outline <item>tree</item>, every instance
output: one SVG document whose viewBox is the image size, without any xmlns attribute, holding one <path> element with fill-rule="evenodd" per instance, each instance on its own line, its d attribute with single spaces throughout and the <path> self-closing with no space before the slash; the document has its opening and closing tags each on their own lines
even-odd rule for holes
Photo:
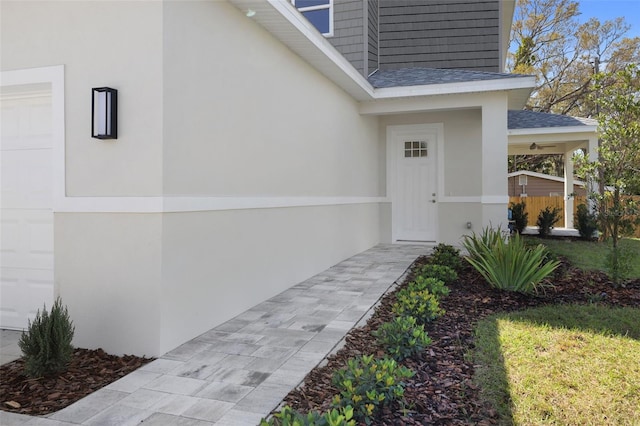
<svg viewBox="0 0 640 426">
<path fill-rule="evenodd" d="M 640 216 L 637 204 L 629 197 L 625 197 L 626 188 L 640 186 L 640 68 L 636 65 L 630 65 L 616 73 L 605 73 L 597 75 L 591 100 L 601 109 L 598 118 L 601 143 L 598 149 L 598 160 L 590 162 L 587 156 L 579 167 L 589 180 L 603 183 L 611 188 L 603 193 L 591 193 L 590 197 L 594 203 L 601 229 L 612 239 L 612 250 L 608 262 L 610 271 L 615 282 L 619 283 L 624 274 L 625 262 L 629 261 L 619 247 L 619 239 L 633 231 L 634 226 L 640 224 Z"/>
<path fill-rule="evenodd" d="M 512 30 L 512 45 L 517 49 L 511 54 L 508 66 L 511 72 L 536 75 L 537 85 L 532 94 L 527 108 L 532 110 L 587 117 L 596 115 L 596 105 L 589 96 L 594 88 L 593 77 L 600 69 L 610 75 L 624 68 L 627 64 L 640 62 L 640 37 L 630 38 L 625 37 L 629 27 L 622 18 L 602 23 L 598 19 L 594 18 L 580 25 L 577 18 L 580 14 L 578 2 L 569 0 L 518 0 L 516 16 Z M 613 81 L 601 81 L 602 86 L 607 87 Z"/>
</svg>

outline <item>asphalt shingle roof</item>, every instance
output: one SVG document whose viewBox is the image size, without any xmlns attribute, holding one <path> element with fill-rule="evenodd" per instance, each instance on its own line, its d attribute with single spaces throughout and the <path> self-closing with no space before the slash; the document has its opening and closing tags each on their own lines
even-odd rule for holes
<svg viewBox="0 0 640 426">
<path fill-rule="evenodd" d="M 597 120 L 586 118 L 579 118 L 562 115 L 522 110 L 508 110 L 508 129 L 522 129 L 537 128 L 560 127 L 593 126 L 597 126 Z"/>
<path fill-rule="evenodd" d="M 374 88 L 383 88 L 413 86 L 452 83 L 517 78 L 525 76 L 516 74 L 486 72 L 469 70 L 444 69 L 422 68 L 399 68 L 401 69 L 378 70 L 367 79 Z"/>
</svg>

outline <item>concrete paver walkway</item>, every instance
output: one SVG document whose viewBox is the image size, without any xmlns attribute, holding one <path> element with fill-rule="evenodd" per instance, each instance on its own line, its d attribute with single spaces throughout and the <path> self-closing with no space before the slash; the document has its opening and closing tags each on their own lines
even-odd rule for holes
<svg viewBox="0 0 640 426">
<path fill-rule="evenodd" d="M 347 332 L 370 314 L 372 308 L 383 294 L 400 279 L 417 256 L 429 253 L 430 247 L 422 245 L 379 245 L 342 262 L 291 288 L 169 352 L 163 356 L 89 396 L 47 417 L 29 417 L 0 411 L 0 424 L 8 426 L 37 425 L 53 426 L 74 425 L 101 426 L 128 426 L 142 423 L 146 426 L 170 425 L 189 426 L 254 426 L 281 402 L 284 396 L 297 386 L 309 372 L 339 345 Z"/>
</svg>

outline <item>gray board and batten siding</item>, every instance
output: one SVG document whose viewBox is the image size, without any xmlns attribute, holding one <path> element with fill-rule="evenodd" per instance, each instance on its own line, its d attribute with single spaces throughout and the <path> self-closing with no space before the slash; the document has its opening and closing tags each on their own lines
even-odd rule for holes
<svg viewBox="0 0 640 426">
<path fill-rule="evenodd" d="M 379 25 L 380 38 L 379 55 L 380 69 L 406 68 L 411 67 L 465 69 L 494 72 L 500 72 L 500 5 L 498 0 L 380 0 Z"/>
<path fill-rule="evenodd" d="M 366 76 L 378 69 L 378 0 L 334 0 L 334 27 L 333 36 L 328 39 L 337 50 L 362 74 Z"/>
<path fill-rule="evenodd" d="M 501 72 L 500 35 L 500 0 L 334 0 L 334 35 L 328 39 L 365 77 L 377 70 L 418 67 L 424 68 L 454 69 Z"/>
</svg>

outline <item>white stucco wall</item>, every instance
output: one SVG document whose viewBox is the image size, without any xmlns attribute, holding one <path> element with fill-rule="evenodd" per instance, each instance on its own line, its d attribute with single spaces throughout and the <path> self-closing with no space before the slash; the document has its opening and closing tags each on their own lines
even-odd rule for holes
<svg viewBox="0 0 640 426">
<path fill-rule="evenodd" d="M 160 2 L 62 1 L 4 1 L 0 2 L 0 66 L 3 71 L 57 65 L 65 65 L 66 194 L 70 196 L 137 196 L 160 195 L 162 188 L 161 170 L 162 164 L 162 6 Z M 102 141 L 91 138 L 91 88 L 103 86 L 113 87 L 119 91 L 119 138 L 115 141 Z"/>
<path fill-rule="evenodd" d="M 64 64 L 64 152 L 57 167 L 65 172 L 55 219 L 55 289 L 68 307 L 76 326 L 75 345 L 91 348 L 103 347 L 107 352 L 157 356 L 280 291 L 380 241 L 380 188 L 377 118 L 360 116 L 357 103 L 248 18 L 225 2 L 2 2 L 2 71 Z M 91 87 L 108 86 L 119 89 L 119 138 L 113 142 L 90 139 Z M 259 208 L 276 196 L 278 208 Z M 229 209 L 229 202 L 242 206 Z"/>
<path fill-rule="evenodd" d="M 173 195 L 255 196 L 378 196 L 377 172 L 378 160 L 376 118 L 360 116 L 356 102 L 240 11 L 223 1 L 166 3 L 164 17 L 165 38 L 164 51 L 164 192 Z"/>
<path fill-rule="evenodd" d="M 93 349 L 101 347 L 109 353 L 155 356 L 163 353 L 160 343 L 160 329 L 162 324 L 161 305 L 162 216 L 158 214 L 67 213 L 56 215 L 54 224 L 55 244 L 55 278 L 62 301 L 68 306 L 70 316 L 75 325 L 74 346 Z"/>
<path fill-rule="evenodd" d="M 165 215 L 163 223 L 162 303 L 162 348 L 172 348 L 186 336 L 193 337 L 232 317 L 258 303 L 356 253 L 375 245 L 379 240 L 378 230 L 378 204 L 359 204 L 360 205 L 243 210 L 236 211 L 204 212 Z"/>
</svg>

